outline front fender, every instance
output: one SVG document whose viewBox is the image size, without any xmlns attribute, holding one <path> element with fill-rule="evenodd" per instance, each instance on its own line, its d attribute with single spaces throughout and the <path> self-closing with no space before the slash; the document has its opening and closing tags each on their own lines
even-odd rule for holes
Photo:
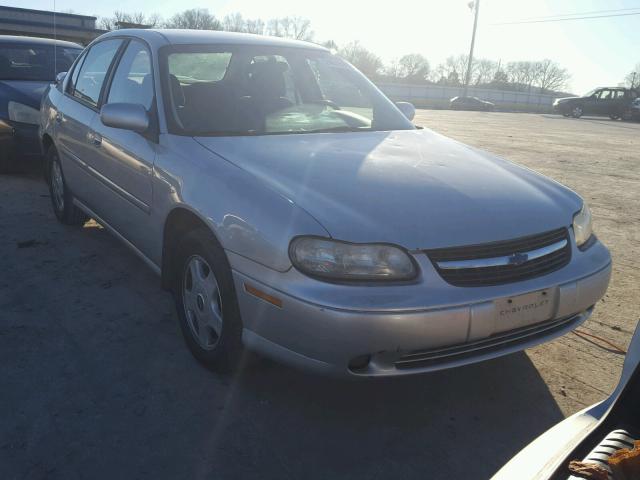
<svg viewBox="0 0 640 480">
<path fill-rule="evenodd" d="M 191 138 L 172 135 L 161 135 L 159 153 L 155 165 L 154 205 L 165 219 L 174 208 L 181 207 L 191 211 L 210 227 L 224 249 L 245 257 L 277 271 L 286 271 L 292 266 L 287 252 L 290 240 L 296 235 L 310 235 L 329 236 L 328 232 L 308 213 L 249 173 L 241 169 L 208 150 Z"/>
</svg>

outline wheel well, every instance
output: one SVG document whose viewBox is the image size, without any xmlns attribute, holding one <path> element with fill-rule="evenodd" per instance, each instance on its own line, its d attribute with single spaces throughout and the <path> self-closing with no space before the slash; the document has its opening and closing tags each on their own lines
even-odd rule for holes
<svg viewBox="0 0 640 480">
<path fill-rule="evenodd" d="M 52 144 L 53 146 L 53 141 L 52 137 L 48 134 L 44 134 L 41 141 L 43 150 L 43 153 L 47 153 L 46 152 Z"/>
<path fill-rule="evenodd" d="M 178 207 L 171 211 L 165 222 L 163 237 L 162 262 L 161 275 L 162 287 L 167 290 L 171 288 L 173 279 L 175 272 L 175 263 L 173 260 L 173 255 L 180 240 L 188 232 L 201 228 L 206 228 L 215 240 L 215 236 L 207 224 L 195 214 L 189 210 L 185 208 Z"/>
</svg>

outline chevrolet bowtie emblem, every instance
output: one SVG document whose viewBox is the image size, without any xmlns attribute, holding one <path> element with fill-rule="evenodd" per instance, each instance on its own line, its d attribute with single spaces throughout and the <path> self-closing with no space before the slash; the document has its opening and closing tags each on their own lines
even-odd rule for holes
<svg viewBox="0 0 640 480">
<path fill-rule="evenodd" d="M 515 253 L 508 258 L 508 261 L 509 265 L 518 266 L 523 264 L 528 261 L 528 254 L 524 253 Z"/>
</svg>

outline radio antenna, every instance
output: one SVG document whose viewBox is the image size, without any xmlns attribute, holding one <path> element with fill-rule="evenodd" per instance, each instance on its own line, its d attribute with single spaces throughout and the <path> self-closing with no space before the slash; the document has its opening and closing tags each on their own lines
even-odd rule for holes
<svg viewBox="0 0 640 480">
<path fill-rule="evenodd" d="M 57 22 L 56 13 L 56 0 L 53 0 L 53 25 L 54 47 L 54 80 L 57 75 L 57 29 L 56 20 Z"/>
</svg>

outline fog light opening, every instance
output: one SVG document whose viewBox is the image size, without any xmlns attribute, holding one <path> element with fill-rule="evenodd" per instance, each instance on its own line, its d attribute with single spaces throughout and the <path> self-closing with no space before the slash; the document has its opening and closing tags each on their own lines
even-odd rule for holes
<svg viewBox="0 0 640 480">
<path fill-rule="evenodd" d="M 362 370 L 368 367 L 371 360 L 371 355 L 362 355 L 354 358 L 350 361 L 348 366 L 349 370 L 354 371 Z"/>
</svg>

